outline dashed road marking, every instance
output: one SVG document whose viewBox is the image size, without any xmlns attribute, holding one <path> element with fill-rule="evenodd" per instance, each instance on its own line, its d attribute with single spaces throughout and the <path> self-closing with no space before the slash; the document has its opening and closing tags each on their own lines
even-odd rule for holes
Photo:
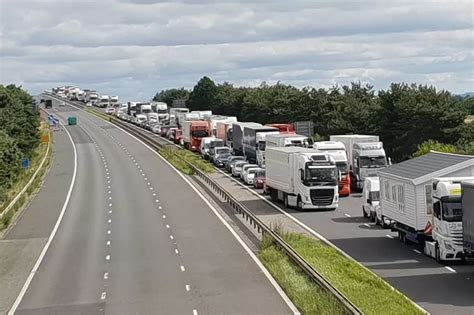
<svg viewBox="0 0 474 315">
<path fill-rule="evenodd" d="M 371 227 L 370 224 L 366 223 L 363 225 L 369 228 Z"/>
<path fill-rule="evenodd" d="M 147 181 L 149 179 L 145 177 L 144 180 Z"/>
<path fill-rule="evenodd" d="M 110 246 L 111 242 L 112 241 L 107 241 L 106 245 L 107 243 L 107 246 Z"/>
<path fill-rule="evenodd" d="M 110 219 L 109 218 L 108 223 L 111 223 L 113 221 Z"/>
<path fill-rule="evenodd" d="M 344 215 L 347 217 L 351 217 L 351 215 L 346 213 Z"/>
<path fill-rule="evenodd" d="M 179 250 L 177 249 L 175 249 L 175 252 L 178 256 L 179 254 Z"/>
<path fill-rule="evenodd" d="M 150 188 L 149 188 L 151 192 L 153 189 L 151 186 Z"/>
<path fill-rule="evenodd" d="M 112 207 L 112 203 L 109 203 L 109 207 Z"/>
<path fill-rule="evenodd" d="M 110 235 L 111 234 L 111 230 L 108 230 L 107 233 L 108 234 Z"/>
<path fill-rule="evenodd" d="M 156 196 L 156 193 L 151 194 L 154 196 Z"/>
<path fill-rule="evenodd" d="M 110 255 L 106 255 L 106 257 L 105 257 L 108 262 L 110 259 Z"/>
<path fill-rule="evenodd" d="M 181 264 L 180 268 L 183 273 L 185 271 L 185 267 L 182 265 Z"/>
<path fill-rule="evenodd" d="M 173 240 L 174 239 L 173 235 L 170 235 L 170 239 Z"/>
<path fill-rule="evenodd" d="M 394 237 L 390 235 L 386 234 L 388 235 L 385 236 L 391 239 L 395 238 Z"/>
<path fill-rule="evenodd" d="M 170 229 L 169 228 L 171 227 L 167 224 L 166 223 L 166 228 Z"/>
<path fill-rule="evenodd" d="M 457 271 L 452 268 L 448 266 L 445 266 L 445 270 L 446 269 L 451 272 L 453 273 L 457 273 L 455 272 Z"/>
<path fill-rule="evenodd" d="M 106 292 L 102 292 L 101 296 L 101 300 L 105 300 L 106 298 Z"/>
<path fill-rule="evenodd" d="M 112 210 L 109 210 L 109 214 L 113 213 L 112 212 Z"/>
<path fill-rule="evenodd" d="M 190 290 L 190 285 L 188 284 L 186 284 L 185 288 L 187 289 L 185 290 L 189 292 Z"/>
<path fill-rule="evenodd" d="M 154 201 L 157 203 L 160 201 L 157 199 Z"/>
<path fill-rule="evenodd" d="M 418 250 L 416 249 L 415 249 L 413 249 L 414 252 L 420 254 L 422 253 Z"/>
<path fill-rule="evenodd" d="M 107 272 L 103 274 L 105 275 L 103 276 L 104 280 L 107 280 L 109 275 Z"/>
<path fill-rule="evenodd" d="M 162 208 L 162 206 L 157 207 L 161 210 Z"/>
</svg>

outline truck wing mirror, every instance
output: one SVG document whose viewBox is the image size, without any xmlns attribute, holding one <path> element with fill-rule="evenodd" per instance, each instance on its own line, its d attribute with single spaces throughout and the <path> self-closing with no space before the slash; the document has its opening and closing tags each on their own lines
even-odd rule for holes
<svg viewBox="0 0 474 315">
<path fill-rule="evenodd" d="M 370 199 L 367 199 L 367 204 L 370 204 L 371 206 L 372 203 Z"/>
<path fill-rule="evenodd" d="M 304 173 L 303 169 L 299 169 L 300 175 L 300 180 L 303 181 L 304 181 Z"/>
<path fill-rule="evenodd" d="M 342 174 L 340 170 L 338 170 L 338 181 L 342 181 Z"/>
<path fill-rule="evenodd" d="M 391 157 L 388 157 L 388 164 L 389 166 L 393 164 L 392 163 Z"/>
</svg>

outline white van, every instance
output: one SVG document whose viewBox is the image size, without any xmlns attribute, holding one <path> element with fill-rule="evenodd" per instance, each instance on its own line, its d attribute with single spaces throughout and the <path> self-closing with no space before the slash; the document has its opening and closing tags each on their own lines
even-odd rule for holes
<svg viewBox="0 0 474 315">
<path fill-rule="evenodd" d="M 203 159 L 209 159 L 209 151 L 210 147 L 209 146 L 211 141 L 215 139 L 214 135 L 213 137 L 204 137 L 201 139 L 200 150 L 200 154 Z"/>
<path fill-rule="evenodd" d="M 380 184 L 379 177 L 367 177 L 364 182 L 362 194 L 363 204 L 362 208 L 364 217 L 370 217 L 371 220 L 374 221 L 376 220 L 376 209 L 379 205 L 380 197 Z"/>
</svg>

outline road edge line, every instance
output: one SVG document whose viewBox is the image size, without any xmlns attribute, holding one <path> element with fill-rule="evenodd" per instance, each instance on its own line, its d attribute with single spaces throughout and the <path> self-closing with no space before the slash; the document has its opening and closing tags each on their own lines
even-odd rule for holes
<svg viewBox="0 0 474 315">
<path fill-rule="evenodd" d="M 31 282 L 41 263 L 45 256 L 48 249 L 51 244 L 53 239 L 56 234 L 70 200 L 75 183 L 77 171 L 77 166 L 78 162 L 77 155 L 77 150 L 74 142 L 71 135 L 65 126 L 61 121 L 60 124 L 63 127 L 67 134 L 73 147 L 74 155 L 74 168 L 73 175 L 69 189 L 64 203 L 60 214 L 53 229 L 36 262 L 28 276 L 15 301 L 12 306 L 8 312 L 8 315 L 13 315 L 16 311 L 22 300 Z"/>
</svg>

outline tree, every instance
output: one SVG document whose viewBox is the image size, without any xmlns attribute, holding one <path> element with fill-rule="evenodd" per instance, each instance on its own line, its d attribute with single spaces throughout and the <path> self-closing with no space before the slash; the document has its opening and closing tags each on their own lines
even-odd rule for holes
<svg viewBox="0 0 474 315">
<path fill-rule="evenodd" d="M 455 145 L 442 143 L 432 140 L 428 140 L 419 145 L 416 152 L 411 156 L 414 157 L 418 157 L 426 154 L 430 152 L 431 151 L 443 152 L 448 153 L 460 153 L 458 148 Z"/>
<path fill-rule="evenodd" d="M 175 89 L 170 89 L 162 90 L 154 96 L 153 101 L 161 102 L 165 102 L 168 106 L 172 106 L 174 100 L 185 99 L 183 100 L 188 100 L 190 92 L 190 91 L 182 87 L 183 88 Z"/>
<path fill-rule="evenodd" d="M 217 99 L 218 89 L 214 82 L 208 77 L 204 75 L 204 77 L 200 79 L 193 89 L 189 96 L 189 100 L 185 103 L 190 110 L 211 110 L 217 107 Z"/>
</svg>

